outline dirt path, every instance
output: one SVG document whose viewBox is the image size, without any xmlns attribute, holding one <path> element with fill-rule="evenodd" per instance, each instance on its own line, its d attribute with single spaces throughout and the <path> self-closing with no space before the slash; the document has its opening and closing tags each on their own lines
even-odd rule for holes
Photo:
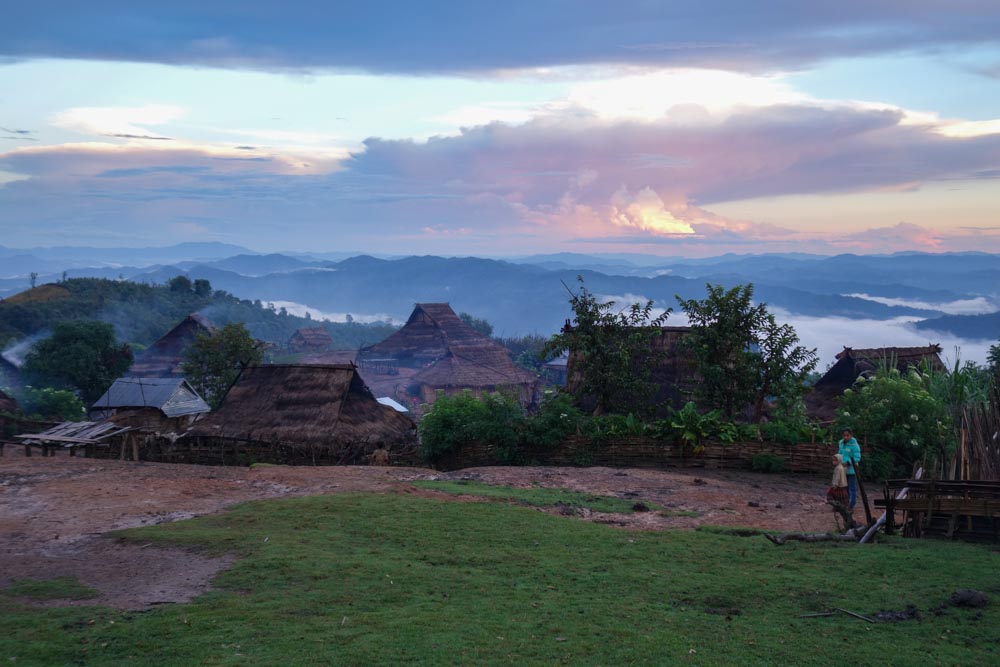
<svg viewBox="0 0 1000 667">
<path fill-rule="evenodd" d="M 418 479 L 471 479 L 494 485 L 558 487 L 655 503 L 676 511 L 697 512 L 698 516 L 664 516 L 652 512 L 623 515 L 588 514 L 587 519 L 637 529 L 687 528 L 703 524 L 763 527 L 778 531 L 829 530 L 833 521 L 823 502 L 823 479 L 706 471 L 668 471 L 597 468 L 494 467 L 445 473 L 417 468 L 343 467 L 283 467 L 231 468 L 58 457 L 25 457 L 18 451 L 9 451 L 0 460 L 0 588 L 24 577 L 43 578 L 70 575 L 100 592 L 101 597 L 80 604 L 103 604 L 124 608 L 144 608 L 155 604 L 186 601 L 207 589 L 213 576 L 232 561 L 227 558 L 208 558 L 185 551 L 118 543 L 104 534 L 118 529 L 177 520 L 214 512 L 238 502 L 277 497 L 363 491 L 428 494 L 406 483 Z"/>
</svg>

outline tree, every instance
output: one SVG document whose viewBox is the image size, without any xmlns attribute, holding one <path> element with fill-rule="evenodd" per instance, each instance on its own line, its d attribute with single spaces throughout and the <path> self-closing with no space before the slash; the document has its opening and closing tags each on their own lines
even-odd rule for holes
<svg viewBox="0 0 1000 667">
<path fill-rule="evenodd" d="M 199 334 L 186 353 L 183 369 L 186 378 L 194 386 L 213 409 L 219 406 L 231 386 L 245 367 L 260 363 L 263 357 L 263 353 L 260 344 L 251 336 L 243 323 L 230 323 L 211 334 Z"/>
<path fill-rule="evenodd" d="M 36 287 L 37 281 L 39 274 L 36 272 L 32 272 L 29 274 L 30 282 L 30 286 L 32 289 Z"/>
<path fill-rule="evenodd" d="M 693 329 L 683 343 L 693 356 L 701 379 L 696 393 L 702 408 L 719 408 L 730 421 L 750 406 L 753 422 L 760 422 L 767 399 L 776 396 L 787 404 L 794 404 L 803 391 L 806 378 L 815 367 L 817 360 L 815 351 L 799 346 L 796 331 L 789 325 L 779 325 L 764 303 L 753 305 L 753 284 L 742 285 L 726 290 L 722 286 L 707 284 L 707 297 L 703 300 L 678 300 Z"/>
<path fill-rule="evenodd" d="M 488 337 L 493 335 L 494 327 L 486 319 L 476 318 L 470 314 L 465 312 L 459 313 L 459 317 L 464 323 L 478 332 Z"/>
<path fill-rule="evenodd" d="M 115 379 L 123 375 L 133 363 L 133 353 L 128 345 L 117 343 L 112 325 L 102 322 L 89 320 L 64 321 L 56 325 L 52 336 L 36 343 L 25 358 L 24 372 L 33 385 L 76 390 L 85 403 L 90 404 L 102 395 Z"/>
<path fill-rule="evenodd" d="M 190 279 L 185 275 L 178 275 L 168 281 L 168 286 L 171 292 L 187 293 L 192 291 L 193 285 Z"/>
<path fill-rule="evenodd" d="M 79 421 L 85 418 L 85 406 L 78 396 L 73 391 L 48 388 L 35 388 L 27 385 L 18 395 L 18 402 L 24 414 L 36 419 L 58 421 Z"/>
<path fill-rule="evenodd" d="M 652 300 L 642 304 L 636 303 L 616 311 L 614 301 L 601 302 L 587 290 L 582 277 L 578 276 L 581 291 L 577 294 L 571 293 L 570 304 L 575 316 L 572 329 L 552 336 L 542 353 L 549 358 L 570 350 L 572 363 L 571 373 L 581 379 L 574 391 L 578 399 L 594 400 L 593 415 L 600 415 L 607 412 L 651 414 L 656 407 L 651 403 L 657 387 L 650 379 L 656 358 L 653 342 L 660 335 L 671 309 L 654 316 Z"/>
<path fill-rule="evenodd" d="M 207 279 L 196 279 L 193 283 L 193 290 L 196 295 L 200 297 L 208 297 L 212 295 L 212 287 L 210 283 Z"/>
</svg>

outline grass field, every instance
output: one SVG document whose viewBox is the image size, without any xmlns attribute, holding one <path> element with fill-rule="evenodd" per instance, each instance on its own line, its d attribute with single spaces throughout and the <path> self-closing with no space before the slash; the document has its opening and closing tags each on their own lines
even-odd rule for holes
<svg viewBox="0 0 1000 667">
<path fill-rule="evenodd" d="M 889 665 L 996 665 L 995 647 L 1000 637 L 1000 553 L 987 546 L 896 539 L 874 546 L 827 544 L 774 546 L 761 537 L 740 537 L 708 531 L 630 532 L 503 503 L 455 503 L 398 495 L 355 494 L 248 503 L 222 514 L 123 532 L 125 539 L 239 554 L 243 558 L 217 578 L 215 589 L 189 604 L 165 606 L 138 613 L 91 607 L 34 608 L 8 591 L 0 595 L 0 663 L 22 665 L 218 665 L 518 664 Z M 865 615 L 910 604 L 921 609 L 923 620 L 872 625 L 845 615 L 806 619 L 798 615 L 839 606 Z M 983 611 L 948 608 L 941 616 L 930 612 L 959 588 L 978 588 L 995 599 Z"/>
</svg>

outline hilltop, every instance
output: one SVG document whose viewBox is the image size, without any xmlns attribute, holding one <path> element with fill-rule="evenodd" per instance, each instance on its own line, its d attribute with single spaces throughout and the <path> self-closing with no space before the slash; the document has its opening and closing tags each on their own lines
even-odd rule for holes
<svg viewBox="0 0 1000 667">
<path fill-rule="evenodd" d="M 209 284 L 202 284 L 198 290 L 95 278 L 72 278 L 59 283 L 40 285 L 0 301 L 0 349 L 44 334 L 61 320 L 94 319 L 112 323 L 119 339 L 140 348 L 152 343 L 188 314 L 198 312 L 217 325 L 233 322 L 244 322 L 253 336 L 261 340 L 283 345 L 297 328 L 322 326 L 331 334 L 334 348 L 353 349 L 380 340 L 396 329 L 390 324 L 333 323 L 298 317 L 257 300 L 240 299 L 224 291 L 211 289 Z"/>
</svg>

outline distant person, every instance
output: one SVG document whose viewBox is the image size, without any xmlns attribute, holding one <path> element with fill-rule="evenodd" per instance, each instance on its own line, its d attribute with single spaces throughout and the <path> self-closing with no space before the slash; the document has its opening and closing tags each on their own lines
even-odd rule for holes
<svg viewBox="0 0 1000 667">
<path fill-rule="evenodd" d="M 827 501 L 834 502 L 847 506 L 849 502 L 848 485 L 846 471 L 842 454 L 837 454 L 833 456 L 834 468 L 830 486 L 827 493 Z"/>
<path fill-rule="evenodd" d="M 855 507 L 857 496 L 857 481 L 855 468 L 855 464 L 859 464 L 861 460 L 861 452 L 860 447 L 856 439 L 854 438 L 850 429 L 844 429 L 842 433 L 842 438 L 838 444 L 838 454 L 842 456 L 847 478 L 848 498 L 848 507 L 852 509 Z"/>
</svg>

